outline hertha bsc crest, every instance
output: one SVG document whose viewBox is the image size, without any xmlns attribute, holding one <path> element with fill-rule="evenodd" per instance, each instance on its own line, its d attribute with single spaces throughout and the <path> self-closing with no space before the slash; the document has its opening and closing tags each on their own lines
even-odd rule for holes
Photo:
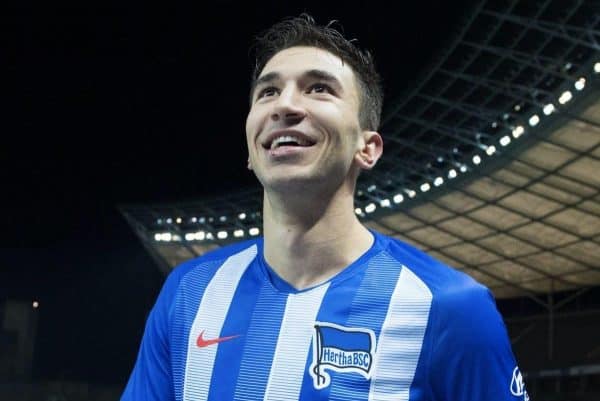
<svg viewBox="0 0 600 401">
<path fill-rule="evenodd" d="M 338 372 L 357 372 L 368 380 L 371 373 L 376 345 L 374 332 L 370 329 L 360 328 L 350 328 L 337 325 L 332 323 L 316 322 L 314 327 L 315 331 L 313 335 L 313 356 L 310 371 L 315 389 L 323 389 L 330 385 L 331 377 L 326 370 L 332 370 Z"/>
</svg>

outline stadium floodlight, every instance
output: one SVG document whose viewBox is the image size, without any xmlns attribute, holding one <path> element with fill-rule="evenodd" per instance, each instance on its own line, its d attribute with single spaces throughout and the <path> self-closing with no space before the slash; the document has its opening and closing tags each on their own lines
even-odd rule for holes
<svg viewBox="0 0 600 401">
<path fill-rule="evenodd" d="M 229 236 L 228 235 L 227 231 L 219 231 L 217 234 L 217 238 L 220 239 L 225 239 Z"/>
<path fill-rule="evenodd" d="M 448 178 L 451 179 L 455 178 L 457 175 L 457 173 L 455 169 L 450 169 L 448 172 Z"/>
<path fill-rule="evenodd" d="M 197 222 L 197 218 L 196 217 L 192 217 L 191 220 L 192 223 L 196 223 Z"/>
<path fill-rule="evenodd" d="M 415 191 L 411 189 L 407 189 L 405 190 L 408 195 L 410 198 L 414 198 L 416 195 L 416 191 Z"/>
<path fill-rule="evenodd" d="M 463 173 L 467 172 L 468 169 L 466 165 L 464 164 L 462 164 L 459 169 L 461 169 L 459 170 Z"/>
<path fill-rule="evenodd" d="M 520 126 L 516 126 L 512 131 L 512 136 L 515 138 L 519 138 L 522 134 L 523 136 L 524 131 L 524 127 L 519 125 Z"/>
<path fill-rule="evenodd" d="M 472 160 L 475 165 L 479 165 L 481 162 L 481 157 L 478 155 L 474 155 L 472 159 Z"/>
<path fill-rule="evenodd" d="M 170 232 L 166 232 L 162 234 L 162 240 L 166 242 L 170 242 L 173 238 L 172 234 Z"/>
<path fill-rule="evenodd" d="M 506 135 L 499 140 L 499 143 L 503 146 L 508 146 L 506 145 L 510 144 L 511 140 L 510 136 Z"/>
<path fill-rule="evenodd" d="M 154 240 L 158 242 L 162 240 L 162 234 L 160 233 L 155 233 L 154 236 Z"/>
<path fill-rule="evenodd" d="M 373 185 L 370 185 L 367 189 L 368 192 L 372 192 L 376 189 L 376 185 L 372 184 Z"/>
<path fill-rule="evenodd" d="M 420 186 L 420 189 L 422 192 L 426 192 L 430 190 L 431 187 L 429 183 L 424 183 Z"/>
<path fill-rule="evenodd" d="M 206 237 L 206 235 L 204 231 L 199 231 L 195 233 L 195 237 L 196 239 L 201 241 L 205 239 Z"/>
<path fill-rule="evenodd" d="M 494 122 L 491 123 L 492 128 L 497 128 L 498 124 L 495 120 Z"/>
<path fill-rule="evenodd" d="M 443 184 L 444 180 L 442 177 L 437 177 L 433 182 L 434 186 L 438 187 L 439 186 Z"/>
<path fill-rule="evenodd" d="M 586 82 L 586 80 L 584 77 L 580 77 L 574 84 L 575 89 L 579 91 L 583 90 L 585 86 Z"/>
<path fill-rule="evenodd" d="M 367 213 L 371 213 L 375 211 L 376 209 L 376 205 L 374 203 L 370 203 L 366 206 L 365 207 L 365 212 Z"/>
<path fill-rule="evenodd" d="M 196 240 L 196 237 L 195 233 L 186 233 L 184 237 L 186 241 L 192 241 Z"/>
<path fill-rule="evenodd" d="M 172 224 L 173 221 L 172 218 L 167 218 L 166 221 L 167 224 Z"/>
<path fill-rule="evenodd" d="M 489 146 L 488 146 L 485 151 L 488 156 L 492 156 L 496 151 L 496 147 L 493 145 Z"/>
<path fill-rule="evenodd" d="M 182 219 L 181 217 L 177 217 L 176 220 L 176 222 L 177 224 L 181 224 L 182 220 Z"/>
<path fill-rule="evenodd" d="M 219 221 L 221 222 L 225 222 L 227 219 L 227 217 L 225 216 L 220 216 Z"/>
<path fill-rule="evenodd" d="M 514 107 L 515 112 L 516 111 L 520 111 L 521 107 L 521 106 L 520 104 L 516 104 Z"/>
<path fill-rule="evenodd" d="M 243 237 L 244 235 L 244 231 L 242 229 L 238 229 L 233 232 L 234 237 L 239 238 Z"/>
<path fill-rule="evenodd" d="M 362 215 L 362 209 L 360 208 L 355 208 L 355 214 L 358 215 Z"/>
<path fill-rule="evenodd" d="M 39 302 L 37 301 L 33 301 L 32 303 L 32 307 L 35 309 L 39 307 Z"/>
<path fill-rule="evenodd" d="M 244 220 L 246 217 L 246 213 L 243 213 L 243 212 L 239 214 L 238 217 L 240 220 Z"/>
<path fill-rule="evenodd" d="M 394 194 L 393 201 L 394 203 L 398 204 L 402 202 L 403 202 L 404 198 L 402 194 L 396 194 L 395 196 Z"/>
<path fill-rule="evenodd" d="M 560 104 L 564 104 L 568 102 L 572 99 L 572 94 L 571 92 L 567 90 L 562 93 L 558 100 Z"/>
<path fill-rule="evenodd" d="M 391 205 L 391 203 L 389 199 L 384 199 L 380 201 L 380 206 L 383 207 L 390 207 Z"/>
<path fill-rule="evenodd" d="M 207 234 L 206 232 L 205 239 L 209 240 L 213 240 L 214 238 L 213 234 L 210 232 L 208 232 Z"/>
<path fill-rule="evenodd" d="M 200 217 L 198 220 L 198 221 L 200 224 L 204 224 L 206 222 L 206 218 L 204 217 Z"/>
<path fill-rule="evenodd" d="M 253 236 L 255 236 L 259 235 L 260 231 L 259 228 L 255 227 L 253 227 L 249 229 L 249 234 Z"/>
<path fill-rule="evenodd" d="M 595 73 L 600 73 L 600 62 L 597 62 L 595 63 L 593 68 Z"/>
<path fill-rule="evenodd" d="M 173 234 L 172 237 L 172 241 L 176 242 L 180 242 L 182 240 L 181 236 L 180 236 L 177 234 Z"/>
<path fill-rule="evenodd" d="M 553 114 L 551 113 L 555 111 L 555 106 L 551 103 L 547 104 L 543 107 L 543 112 L 546 116 L 547 115 Z"/>
<path fill-rule="evenodd" d="M 163 220 L 160 218 L 157 219 L 157 224 L 160 225 L 163 223 Z"/>
<path fill-rule="evenodd" d="M 536 126 L 540 121 L 539 115 L 535 114 L 531 116 L 528 121 L 530 126 Z"/>
</svg>

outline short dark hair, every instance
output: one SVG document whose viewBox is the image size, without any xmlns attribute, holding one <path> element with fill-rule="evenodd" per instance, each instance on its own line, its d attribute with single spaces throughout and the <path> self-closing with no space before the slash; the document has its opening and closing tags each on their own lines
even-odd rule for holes
<svg viewBox="0 0 600 401">
<path fill-rule="evenodd" d="M 359 121 L 362 129 L 377 130 L 380 123 L 383 99 L 383 91 L 381 85 L 381 79 L 375 68 L 373 56 L 368 50 L 361 50 L 354 44 L 354 40 L 347 40 L 340 31 L 336 30 L 332 26 L 336 21 L 332 21 L 325 26 L 318 26 L 310 15 L 304 13 L 299 16 L 285 19 L 277 23 L 255 38 L 255 43 L 253 47 L 255 58 L 255 65 L 252 77 L 251 90 L 251 96 L 254 91 L 257 79 L 268 61 L 277 53 L 288 48 L 296 46 L 307 46 L 316 47 L 327 51 L 339 57 L 343 62 L 347 62 L 354 72 L 359 85 L 360 91 Z"/>
</svg>

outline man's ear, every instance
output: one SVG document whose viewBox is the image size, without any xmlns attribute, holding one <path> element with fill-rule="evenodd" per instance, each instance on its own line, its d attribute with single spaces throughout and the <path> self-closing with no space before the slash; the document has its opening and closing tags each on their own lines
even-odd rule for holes
<svg viewBox="0 0 600 401">
<path fill-rule="evenodd" d="M 360 147 L 355 156 L 355 160 L 361 169 L 368 170 L 372 169 L 383 153 L 383 141 L 381 136 L 378 132 L 372 131 L 362 131 L 363 138 L 359 141 Z"/>
<path fill-rule="evenodd" d="M 248 157 L 247 164 L 247 168 L 248 170 L 252 170 L 252 167 L 250 161 L 250 157 Z"/>
</svg>

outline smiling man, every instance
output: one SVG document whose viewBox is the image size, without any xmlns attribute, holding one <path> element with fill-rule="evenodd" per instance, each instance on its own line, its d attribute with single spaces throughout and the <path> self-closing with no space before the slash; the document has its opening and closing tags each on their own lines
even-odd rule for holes
<svg viewBox="0 0 600 401">
<path fill-rule="evenodd" d="M 263 213 L 264 237 L 225 247 L 180 265 L 170 274 L 148 318 L 139 356 L 121 400 L 520 400 L 528 398 L 503 323 L 489 291 L 469 277 L 437 261 L 417 249 L 363 227 L 354 213 L 354 191 L 359 174 L 374 167 L 383 152 L 383 142 L 378 130 L 383 95 L 372 58 L 329 26 L 318 26 L 307 14 L 277 23 L 257 41 L 257 59 L 246 126 L 249 164 L 264 188 Z"/>
</svg>

